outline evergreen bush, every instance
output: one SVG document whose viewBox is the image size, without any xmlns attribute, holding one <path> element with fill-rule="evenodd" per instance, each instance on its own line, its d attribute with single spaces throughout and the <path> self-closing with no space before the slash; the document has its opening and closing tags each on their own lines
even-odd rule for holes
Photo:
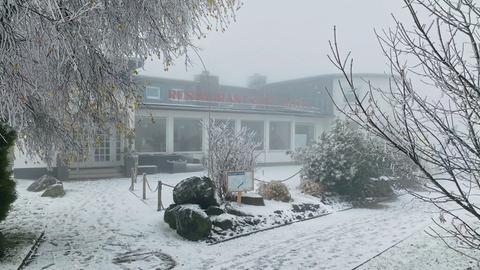
<svg viewBox="0 0 480 270">
<path fill-rule="evenodd" d="M 303 165 L 302 178 L 308 181 L 312 181 L 318 183 L 325 191 L 347 196 L 353 199 L 357 199 L 371 195 L 372 183 L 371 179 L 383 176 L 403 175 L 405 171 L 413 168 L 408 168 L 398 162 L 387 149 L 385 145 L 376 140 L 370 138 L 351 123 L 345 122 L 337 121 L 331 131 L 323 133 L 318 140 L 308 147 L 298 149 L 291 154 L 292 158 Z M 399 167 L 405 168 L 400 171 Z M 396 170 L 392 170 L 395 166 Z"/>
<path fill-rule="evenodd" d="M 15 187 L 15 183 L 11 176 L 11 170 L 9 156 L 9 150 L 13 147 L 16 136 L 15 132 L 5 124 L 0 123 L 0 222 L 5 219 L 10 209 L 10 205 L 15 201 L 16 197 Z"/>
</svg>

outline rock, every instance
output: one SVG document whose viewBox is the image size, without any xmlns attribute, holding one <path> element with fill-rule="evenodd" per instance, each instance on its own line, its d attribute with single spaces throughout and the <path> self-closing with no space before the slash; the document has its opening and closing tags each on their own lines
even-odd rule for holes
<svg viewBox="0 0 480 270">
<path fill-rule="evenodd" d="M 251 226 L 255 226 L 259 224 L 261 221 L 262 220 L 250 217 L 246 217 L 242 219 L 242 221 L 243 223 Z"/>
<path fill-rule="evenodd" d="M 191 177 L 181 181 L 181 182 L 176 185 L 173 191 L 173 199 L 176 204 L 198 204 L 204 209 L 209 207 L 207 206 L 219 206 L 215 196 L 215 184 L 210 178 L 206 177 Z"/>
<path fill-rule="evenodd" d="M 50 175 L 44 175 L 38 179 L 30 185 L 27 189 L 27 191 L 35 192 L 39 192 L 44 190 L 48 188 L 47 187 L 60 183 L 61 185 L 61 181 Z"/>
<path fill-rule="evenodd" d="M 209 206 L 205 211 L 208 216 L 218 216 L 224 214 L 225 212 L 224 210 L 217 206 Z"/>
<path fill-rule="evenodd" d="M 233 228 L 235 223 L 233 218 L 228 215 L 224 214 L 223 215 L 217 216 L 213 218 L 212 219 L 212 224 L 217 227 L 221 228 L 223 230 L 228 230 Z"/>
<path fill-rule="evenodd" d="M 283 211 L 281 210 L 275 210 L 274 213 L 278 215 L 282 215 L 283 213 Z"/>
<path fill-rule="evenodd" d="M 313 204 L 306 203 L 302 204 L 293 204 L 292 207 L 292 211 L 296 213 L 311 211 L 314 212 L 318 211 L 320 209 L 320 205 L 316 204 Z"/>
<path fill-rule="evenodd" d="M 170 227 L 171 228 L 175 230 L 176 228 L 176 213 L 175 213 L 178 208 L 178 205 L 174 204 L 172 204 L 165 210 L 164 215 L 164 220 Z"/>
<path fill-rule="evenodd" d="M 206 213 L 197 205 L 180 205 L 175 211 L 176 227 L 177 233 L 188 240 L 195 241 L 201 240 L 209 235 L 212 227 L 212 224 Z"/>
<path fill-rule="evenodd" d="M 241 202 L 242 204 L 260 206 L 265 206 L 264 200 L 263 197 L 257 194 L 254 194 L 249 193 L 242 195 L 241 200 Z"/>
<path fill-rule="evenodd" d="M 51 198 L 63 197 L 65 194 L 64 187 L 63 189 L 63 185 L 60 181 L 59 183 L 52 185 L 48 187 L 47 188 L 41 196 L 42 197 L 53 197 Z"/>
</svg>

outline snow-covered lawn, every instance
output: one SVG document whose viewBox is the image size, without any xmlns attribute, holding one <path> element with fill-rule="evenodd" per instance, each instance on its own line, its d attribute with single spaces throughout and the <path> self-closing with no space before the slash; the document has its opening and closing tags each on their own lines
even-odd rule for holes
<svg viewBox="0 0 480 270">
<path fill-rule="evenodd" d="M 40 232 L 45 225 L 45 239 L 38 249 L 37 255 L 26 269 L 157 269 L 167 269 L 172 266 L 172 258 L 176 263 L 175 269 L 352 269 L 398 242 L 413 234 L 414 239 L 424 239 L 423 231 L 431 222 L 430 218 L 435 209 L 406 195 L 394 201 L 385 203 L 373 209 L 355 209 L 337 212 L 327 216 L 259 233 L 214 245 L 203 242 L 189 242 L 184 240 L 163 222 L 163 212 L 156 212 L 156 194 L 149 192 L 147 203 L 143 202 L 128 190 L 130 179 L 123 178 L 106 180 L 65 182 L 66 196 L 58 199 L 42 198 L 40 194 L 27 192 L 26 188 L 32 181 L 18 180 L 18 200 L 8 222 L 0 225 L 3 230 L 16 230 L 26 232 Z M 397 249 L 393 248 L 360 269 L 411 269 L 417 267 L 402 267 L 408 254 L 425 252 L 422 246 L 409 245 L 408 239 Z M 294 173 L 298 166 L 265 168 L 257 173 L 257 177 L 269 180 L 285 178 Z M 161 174 L 148 177 L 153 184 L 158 179 L 172 185 L 193 174 Z M 163 199 L 166 207 L 172 200 L 171 189 L 164 187 Z M 0 263 L 0 269 L 17 269 L 13 262 Z M 293 190 L 292 195 L 297 200 L 313 200 Z M 425 250 L 441 257 L 441 252 L 431 252 L 443 247 L 439 244 Z M 418 265 L 426 266 L 418 269 L 437 269 L 434 262 L 431 267 L 419 261 Z M 283 206 L 267 201 L 267 210 Z M 292 190 L 296 189 L 295 178 L 289 185 Z M 431 258 L 419 256 L 419 260 L 433 260 Z M 131 258 L 139 260 L 128 263 Z M 252 206 L 243 206 L 247 210 Z M 410 266 L 418 264 L 405 264 Z"/>
</svg>

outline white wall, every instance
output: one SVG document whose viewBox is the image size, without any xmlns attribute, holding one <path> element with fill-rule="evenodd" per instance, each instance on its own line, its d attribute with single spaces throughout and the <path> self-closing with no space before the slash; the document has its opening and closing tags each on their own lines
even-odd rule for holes
<svg viewBox="0 0 480 270">
<path fill-rule="evenodd" d="M 14 150 L 15 157 L 13 169 L 22 168 L 38 168 L 47 167 L 46 163 L 42 162 L 39 158 L 31 158 L 26 155 L 19 150 L 18 147 L 15 147 L 15 152 Z"/>
</svg>

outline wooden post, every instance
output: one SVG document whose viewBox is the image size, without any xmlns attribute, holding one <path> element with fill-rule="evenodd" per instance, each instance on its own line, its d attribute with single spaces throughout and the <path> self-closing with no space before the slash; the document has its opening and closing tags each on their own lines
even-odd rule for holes
<svg viewBox="0 0 480 270">
<path fill-rule="evenodd" d="M 133 173 L 134 177 L 134 182 L 136 185 L 137 181 L 138 165 L 136 162 L 134 166 L 133 170 L 134 169 Z"/>
<path fill-rule="evenodd" d="M 157 188 L 158 192 L 158 196 L 157 207 L 157 211 L 160 211 L 164 209 L 162 202 L 162 195 L 161 197 L 162 191 L 162 181 L 160 180 L 159 179 Z"/>
<path fill-rule="evenodd" d="M 130 190 L 133 191 L 134 191 L 135 183 L 134 177 L 135 178 L 137 177 L 135 176 L 134 175 L 134 168 L 131 168 L 131 185 Z"/>
<path fill-rule="evenodd" d="M 237 191 L 237 204 L 241 204 L 242 192 L 243 191 L 239 191 L 238 193 Z"/>
<path fill-rule="evenodd" d="M 143 176 L 143 194 L 142 196 L 143 200 L 146 200 L 146 190 L 147 180 L 146 173 L 144 173 Z"/>
</svg>

